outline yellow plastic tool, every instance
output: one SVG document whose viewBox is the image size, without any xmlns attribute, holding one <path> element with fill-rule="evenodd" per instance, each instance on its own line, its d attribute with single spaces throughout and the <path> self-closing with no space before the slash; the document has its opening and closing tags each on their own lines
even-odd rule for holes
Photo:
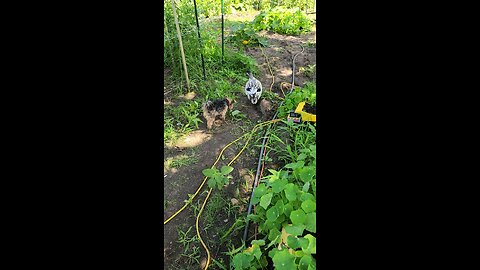
<svg viewBox="0 0 480 270">
<path fill-rule="evenodd" d="M 303 111 L 304 105 L 305 107 L 306 102 L 300 102 L 297 107 L 295 111 L 295 113 L 297 113 L 301 115 L 302 121 L 305 121 L 316 122 L 316 116 L 315 114 L 311 114 Z"/>
</svg>

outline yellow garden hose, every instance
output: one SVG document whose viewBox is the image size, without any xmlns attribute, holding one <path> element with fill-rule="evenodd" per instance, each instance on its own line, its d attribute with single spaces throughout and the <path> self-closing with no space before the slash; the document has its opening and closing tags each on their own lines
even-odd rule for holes
<svg viewBox="0 0 480 270">
<path fill-rule="evenodd" d="M 241 136 L 235 140 L 225 146 L 221 151 L 217 159 L 214 163 L 211 168 L 215 168 L 214 167 L 217 163 L 226 149 L 234 143 L 246 136 L 253 133 L 258 127 L 275 122 L 276 122 L 281 119 L 277 119 L 274 121 L 270 120 L 270 121 L 263 122 L 256 125 L 252 130 L 252 131 Z M 206 176 L 203 181 L 197 190 L 191 198 L 187 201 L 185 205 L 170 217 L 166 220 L 164 221 L 164 225 L 166 224 L 176 216 L 188 206 L 198 194 L 207 180 Z M 240 152 L 234 160 L 238 157 L 241 152 Z"/>
<path fill-rule="evenodd" d="M 210 263 L 211 256 L 207 246 L 206 245 L 203 241 L 200 234 L 199 229 L 199 224 L 198 226 L 200 216 L 213 189 L 211 187 L 201 207 L 197 216 L 196 223 L 196 229 L 197 235 L 202 245 L 205 249 L 207 253 L 207 261 L 204 270 L 207 270 Z M 226 166 L 230 166 L 237 159 L 247 146 L 254 133 L 259 126 L 262 126 L 268 124 L 274 123 L 283 119 L 276 119 L 274 120 L 267 121 L 256 125 L 252 130 L 252 131 L 241 136 L 239 139 L 246 135 L 250 135 L 242 149 L 239 152 Z M 226 149 L 230 144 L 223 148 Z M 216 164 L 218 160 L 219 159 L 214 163 Z M 232 142 L 232 143 L 236 141 L 236 140 Z M 203 187 L 203 182 L 202 185 Z"/>
</svg>

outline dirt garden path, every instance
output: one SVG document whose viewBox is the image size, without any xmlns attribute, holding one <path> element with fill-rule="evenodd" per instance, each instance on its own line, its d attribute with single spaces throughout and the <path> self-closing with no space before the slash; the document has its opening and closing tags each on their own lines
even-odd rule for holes
<svg viewBox="0 0 480 270">
<path fill-rule="evenodd" d="M 210 133 L 206 132 L 206 123 L 200 123 L 199 128 L 184 139 L 180 140 L 176 145 L 168 146 L 164 149 L 165 159 L 188 153 L 195 153 L 199 161 L 189 166 L 184 166 L 174 169 L 164 170 L 164 198 L 167 202 L 164 213 L 164 221 L 184 205 L 184 200 L 188 199 L 188 194 L 193 194 L 200 185 L 204 177 L 202 173 L 203 169 L 210 168 L 222 149 L 229 143 L 251 129 L 252 124 L 248 127 L 239 127 L 239 121 L 234 123 L 227 118 L 226 123 L 216 128 Z M 266 33 L 270 46 L 263 48 L 275 77 L 273 92 L 283 96 L 278 86 L 280 82 L 291 82 L 292 78 L 291 74 L 292 56 L 302 50 L 300 43 L 305 48 L 304 52 L 298 55 L 295 62 L 296 68 L 295 85 L 301 86 L 308 81 L 316 81 L 315 72 L 311 73 L 299 72 L 300 68 L 316 64 L 316 47 L 308 44 L 316 41 L 316 31 L 299 36 L 286 36 L 273 33 Z M 178 229 L 186 230 L 191 226 L 190 236 L 195 236 L 195 217 L 191 206 L 189 206 L 172 220 L 164 226 L 164 266 L 166 270 L 183 269 L 199 269 L 199 264 L 181 254 L 185 248 L 179 241 Z M 258 154 L 258 148 L 248 147 L 232 166 L 234 170 L 232 174 L 233 178 L 226 192 L 230 198 L 234 197 L 236 188 L 240 188 L 240 196 L 246 199 L 246 203 L 240 202 L 239 212 L 245 213 L 251 190 L 246 190 L 242 187 L 247 185 L 251 188 L 257 164 Z M 262 83 L 264 91 L 269 91 L 272 81 L 272 77 L 260 47 L 246 49 L 246 53 L 256 59 L 259 66 L 259 76 L 257 77 Z M 234 109 L 239 110 L 255 123 L 261 119 L 261 113 L 254 105 L 250 104 L 243 94 L 239 94 Z M 216 246 L 208 246 L 212 256 L 217 260 L 229 248 L 220 244 L 219 235 L 211 235 L 201 231 L 202 239 L 206 244 L 208 240 L 221 245 Z M 242 145 L 229 147 L 223 154 L 225 158 L 220 160 L 219 165 L 226 165 L 238 152 Z M 218 216 L 218 224 L 214 225 L 228 228 L 236 221 L 226 219 L 227 214 Z M 190 243 L 200 250 L 199 263 L 204 266 L 206 259 L 206 253 L 203 247 L 197 241 Z M 195 199 L 193 204 L 204 201 L 208 187 L 204 186 L 200 194 Z M 236 247 L 240 246 L 242 230 L 236 235 L 232 234 L 231 236 L 237 238 L 234 242 Z M 211 263 L 209 269 L 220 269 Z"/>
</svg>

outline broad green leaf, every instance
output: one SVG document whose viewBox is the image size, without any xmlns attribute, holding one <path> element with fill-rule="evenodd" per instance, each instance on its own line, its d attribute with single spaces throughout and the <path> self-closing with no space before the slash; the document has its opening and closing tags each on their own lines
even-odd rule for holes
<svg viewBox="0 0 480 270">
<path fill-rule="evenodd" d="M 256 189 L 255 187 L 254 194 L 252 200 L 252 204 L 256 205 L 257 204 L 259 203 L 261 197 L 266 193 L 267 189 L 264 183 L 262 183 L 258 185 Z"/>
<path fill-rule="evenodd" d="M 286 220 L 286 216 L 282 214 L 280 215 L 279 216 L 275 222 L 276 224 L 277 222 L 280 226 L 278 227 L 280 228 L 282 227 L 282 223 Z M 277 209 L 278 211 L 278 208 Z"/>
<path fill-rule="evenodd" d="M 304 211 L 305 213 L 309 213 L 315 211 L 316 209 L 316 203 L 314 201 L 310 200 L 305 200 L 307 201 L 302 202 L 301 207 Z"/>
<path fill-rule="evenodd" d="M 297 225 L 292 225 L 290 224 L 285 227 L 285 231 L 290 234 L 296 236 L 302 235 L 305 228 L 305 225 L 301 224 Z"/>
<path fill-rule="evenodd" d="M 302 193 L 300 197 L 300 199 L 302 202 L 308 200 L 316 201 L 315 200 L 315 196 L 314 196 L 310 193 L 305 193 L 307 192 L 303 193 Z"/>
<path fill-rule="evenodd" d="M 264 208 L 265 210 L 270 205 L 272 197 L 273 197 L 273 193 L 268 193 L 264 195 L 263 195 L 260 200 L 260 206 Z"/>
<path fill-rule="evenodd" d="M 264 225 L 267 230 L 268 231 L 274 228 L 276 228 L 274 221 L 266 220 L 264 223 Z"/>
<path fill-rule="evenodd" d="M 221 171 L 222 174 L 225 175 L 226 175 L 233 171 L 234 168 L 230 166 L 222 166 Z"/>
<path fill-rule="evenodd" d="M 274 241 L 276 237 L 281 235 L 281 232 L 277 229 L 271 229 L 269 233 L 268 238 L 270 241 Z M 276 242 L 277 244 L 280 238 L 279 239 L 278 238 Z"/>
<path fill-rule="evenodd" d="M 284 208 L 284 213 L 288 218 L 293 210 L 293 207 L 291 203 L 289 203 L 285 205 Z"/>
<path fill-rule="evenodd" d="M 279 216 L 279 209 L 278 211 L 277 207 L 274 206 L 272 207 L 266 211 L 266 216 L 268 221 L 274 222 Z"/>
<path fill-rule="evenodd" d="M 311 232 L 316 233 L 316 212 L 310 212 L 312 213 L 308 213 L 307 216 L 305 223 L 305 229 Z"/>
<path fill-rule="evenodd" d="M 299 176 L 300 178 L 304 183 L 307 182 L 311 181 L 313 177 L 315 174 L 315 167 L 311 166 L 306 166 L 308 167 L 302 167 L 304 168 L 300 169 Z"/>
<path fill-rule="evenodd" d="M 296 188 L 295 184 L 291 183 L 290 183 L 285 186 L 285 194 L 288 200 L 291 201 L 295 201 L 297 199 L 296 192 Z"/>
<path fill-rule="evenodd" d="M 312 256 L 307 254 L 308 255 L 304 255 L 300 260 L 298 267 L 299 270 L 308 270 L 308 266 L 309 266 L 313 259 Z"/>
<path fill-rule="evenodd" d="M 265 245 L 265 240 L 252 240 L 251 244 L 253 245 L 257 244 L 256 245 L 262 246 Z"/>
<path fill-rule="evenodd" d="M 287 238 L 287 244 L 290 248 L 295 249 L 299 248 L 300 246 L 298 242 L 298 240 L 295 236 L 289 235 Z"/>
<path fill-rule="evenodd" d="M 280 252 L 281 251 L 276 248 L 274 248 L 272 249 L 268 252 L 268 256 L 271 258 L 275 257 L 276 254 Z"/>
<path fill-rule="evenodd" d="M 297 265 L 295 263 L 295 258 L 293 255 L 289 253 L 287 249 L 285 249 L 281 251 L 276 253 L 273 258 L 274 265 L 276 270 L 288 270 L 297 269 Z"/>
<path fill-rule="evenodd" d="M 253 244 L 252 247 L 252 253 L 257 259 L 258 260 L 259 260 L 262 254 L 260 247 L 256 244 Z"/>
<path fill-rule="evenodd" d="M 272 191 L 275 193 L 278 193 L 282 191 L 288 183 L 288 179 L 286 178 L 281 178 L 279 180 L 278 178 L 275 182 L 271 182 L 269 185 L 272 187 Z"/>
<path fill-rule="evenodd" d="M 210 178 L 207 182 L 207 183 L 210 189 L 211 188 L 215 188 L 216 184 L 216 182 L 214 178 Z"/>
<path fill-rule="evenodd" d="M 291 220 L 294 225 L 300 224 L 304 224 L 306 220 L 306 215 L 304 211 L 300 209 L 299 209 L 291 212 L 290 217 Z"/>
<path fill-rule="evenodd" d="M 236 254 L 233 259 L 233 263 L 236 270 L 239 269 L 248 269 L 250 265 L 250 262 L 253 261 L 254 257 L 255 256 L 243 253 L 238 253 L 240 254 Z"/>
<path fill-rule="evenodd" d="M 202 171 L 202 172 L 205 176 L 210 177 L 211 177 L 215 174 L 217 170 L 215 169 L 205 169 L 203 170 Z"/>
<path fill-rule="evenodd" d="M 302 249 L 302 251 L 307 249 L 309 244 L 309 240 L 304 238 L 303 236 L 302 238 L 298 238 L 299 243 Z"/>
<path fill-rule="evenodd" d="M 280 216 L 281 215 L 284 213 L 284 203 L 282 199 L 279 199 L 275 205 L 275 206 L 278 210 Z"/>
<path fill-rule="evenodd" d="M 304 238 L 309 240 L 309 243 L 307 248 L 305 250 L 302 246 L 302 250 L 306 253 L 311 254 L 316 254 L 316 238 L 310 234 L 307 234 Z"/>
</svg>

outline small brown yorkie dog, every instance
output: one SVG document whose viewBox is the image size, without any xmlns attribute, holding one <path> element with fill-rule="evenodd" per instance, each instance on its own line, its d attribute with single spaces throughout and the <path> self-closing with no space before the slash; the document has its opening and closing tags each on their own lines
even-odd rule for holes
<svg viewBox="0 0 480 270">
<path fill-rule="evenodd" d="M 207 128 L 211 130 L 213 123 L 214 123 L 216 118 L 218 117 L 223 121 L 225 120 L 225 116 L 227 112 L 228 109 L 233 109 L 233 104 L 231 99 L 227 98 L 223 99 L 220 99 L 212 101 L 207 101 L 203 106 L 203 115 L 204 117 L 207 121 Z"/>
</svg>

